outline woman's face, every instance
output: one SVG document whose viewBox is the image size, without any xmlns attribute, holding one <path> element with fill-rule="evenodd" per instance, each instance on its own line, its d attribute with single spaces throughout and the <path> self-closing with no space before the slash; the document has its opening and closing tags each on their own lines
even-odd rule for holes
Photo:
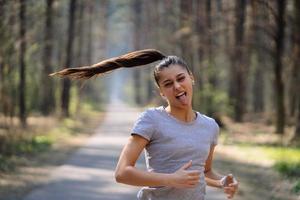
<svg viewBox="0 0 300 200">
<path fill-rule="evenodd" d="M 181 108 L 185 108 L 192 105 L 192 101 L 193 87 L 192 89 L 193 81 L 193 76 L 189 74 L 185 68 L 179 65 L 171 65 L 159 72 L 159 80 L 158 82 L 161 96 L 166 98 L 169 105 L 173 107 Z"/>
</svg>

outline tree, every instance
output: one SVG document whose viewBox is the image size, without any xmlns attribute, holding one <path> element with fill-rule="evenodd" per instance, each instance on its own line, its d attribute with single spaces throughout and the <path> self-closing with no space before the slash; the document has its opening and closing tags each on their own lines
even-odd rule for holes
<svg viewBox="0 0 300 200">
<path fill-rule="evenodd" d="M 179 15 L 180 19 L 180 28 L 178 32 L 178 43 L 180 47 L 181 53 L 181 55 L 190 67 L 193 72 L 193 58 L 191 38 L 193 26 L 192 25 L 192 20 L 193 10 L 192 6 L 193 4 L 192 0 L 180 0 L 180 11 Z"/>
<path fill-rule="evenodd" d="M 5 100 L 4 81 L 5 74 L 4 73 L 4 64 L 5 66 L 4 59 L 4 51 L 2 47 L 0 50 L 0 102 L 2 102 L 0 106 L 0 112 L 3 112 L 5 116 L 6 112 L 4 112 L 5 107 L 3 105 Z M 5 38 L 4 25 L 4 10 L 5 2 L 4 0 L 0 0 L 0 43 L 4 44 L 2 43 L 4 42 L 3 39 Z"/>
<path fill-rule="evenodd" d="M 263 112 L 265 107 L 264 105 L 265 89 L 265 67 L 267 64 L 265 57 L 265 53 L 261 47 L 264 43 L 264 36 L 260 31 L 262 27 L 261 26 L 265 23 L 266 13 L 264 9 L 262 4 L 261 7 L 260 7 L 257 1 L 251 1 L 251 6 L 252 16 L 251 14 L 252 21 L 253 41 L 251 41 L 252 46 L 251 44 L 252 54 L 254 55 L 256 63 L 255 62 L 254 71 L 254 77 L 252 89 L 252 94 L 253 98 L 252 103 L 253 111 L 256 112 Z"/>
<path fill-rule="evenodd" d="M 205 40 L 205 21 L 204 8 L 203 1 L 196 1 L 196 26 L 196 33 L 198 37 L 197 54 L 198 54 L 199 66 L 197 70 L 197 73 L 195 74 L 194 75 L 197 81 L 196 82 L 197 88 L 201 91 L 203 87 L 203 77 L 202 68 L 201 64 L 200 64 L 204 57 L 205 48 L 203 44 L 204 44 Z"/>
<path fill-rule="evenodd" d="M 295 134 L 295 138 L 300 139 L 300 97 L 299 93 L 300 89 L 300 69 L 299 65 L 300 61 L 300 1 L 296 0 L 294 0 L 294 14 L 295 18 L 294 39 L 295 41 L 293 50 L 294 52 L 294 72 L 292 73 L 296 74 L 295 77 L 294 81 L 295 89 L 296 89 L 295 92 L 298 93 L 297 100 L 296 99 L 297 105 L 297 107 L 296 108 L 298 113 L 297 113 L 295 122 L 296 124 Z"/>
<path fill-rule="evenodd" d="M 53 81 L 49 76 L 49 74 L 53 71 L 52 68 L 52 60 L 53 38 L 53 25 L 52 21 L 53 5 L 53 0 L 47 0 L 46 3 L 46 13 L 44 33 L 45 43 L 44 47 L 43 60 L 43 64 L 44 66 L 42 74 L 42 86 L 41 84 L 42 90 L 41 88 L 42 96 L 41 107 L 41 111 L 44 115 L 48 115 L 53 109 L 55 107 L 54 88 Z"/>
<path fill-rule="evenodd" d="M 69 11 L 68 32 L 67 37 L 68 35 L 67 41 L 66 54 L 65 67 L 68 68 L 71 66 L 72 62 L 72 53 L 74 39 L 75 21 L 76 4 L 76 0 L 70 0 L 69 5 Z M 69 107 L 70 95 L 70 91 L 71 83 L 69 79 L 64 79 L 63 82 L 63 88 L 61 98 L 62 105 L 61 103 L 62 111 L 62 115 L 66 117 L 70 116 L 69 115 Z"/>
<path fill-rule="evenodd" d="M 19 12 L 20 28 L 19 32 L 20 40 L 20 47 L 19 60 L 20 64 L 19 73 L 20 78 L 19 83 L 19 116 L 22 126 L 25 127 L 26 125 L 26 103 L 25 105 L 26 98 L 25 100 L 26 94 L 26 65 L 25 61 L 26 47 L 26 0 L 19 0 L 20 8 Z"/>
<path fill-rule="evenodd" d="M 134 17 L 134 41 L 133 39 L 134 44 L 134 46 L 133 44 L 135 50 L 139 50 L 141 47 L 141 5 L 141 1 L 139 0 L 135 0 L 133 4 L 133 8 L 135 16 Z M 133 74 L 135 93 L 135 101 L 139 106 L 142 102 L 142 96 L 141 73 L 141 69 L 140 71 L 137 67 L 135 70 L 134 68 Z"/>
<path fill-rule="evenodd" d="M 246 14 L 246 0 L 236 0 L 235 11 L 235 18 L 234 41 L 234 49 L 233 54 L 231 57 L 232 62 L 230 84 L 230 96 L 232 97 L 234 110 L 234 117 L 235 121 L 241 122 L 243 120 L 243 116 L 245 111 L 246 104 L 246 100 L 245 96 L 246 92 L 246 76 L 245 71 L 246 69 L 244 57 L 244 26 Z"/>
<path fill-rule="evenodd" d="M 292 46 L 292 62 L 293 60 L 292 66 L 289 85 L 290 85 L 288 93 L 289 93 L 289 113 L 290 117 L 295 117 L 297 109 L 297 101 L 299 97 L 300 99 L 299 88 L 299 82 L 297 82 L 299 77 L 299 69 L 300 57 L 299 59 L 300 51 L 300 22 L 300 10 L 299 5 L 300 5 L 299 1 L 294 1 L 294 6 L 292 22 L 293 26 L 291 31 L 292 31 L 291 37 L 292 41 L 291 40 Z"/>
<path fill-rule="evenodd" d="M 93 1 L 89 1 L 87 5 L 88 19 L 87 35 L 87 49 L 86 53 L 87 63 L 91 64 L 92 62 L 93 53 L 92 55 L 93 50 L 92 45 L 93 37 L 92 39 L 93 25 L 93 13 L 94 11 L 93 6 Z"/>
<path fill-rule="evenodd" d="M 284 95 L 284 84 L 282 78 L 282 61 L 284 46 L 284 36 L 285 22 L 284 18 L 285 14 L 286 0 L 278 0 L 276 1 L 277 11 L 277 17 L 275 17 L 276 24 L 275 47 L 274 69 L 275 81 L 276 106 L 276 132 L 279 133 L 284 133 L 285 119 Z"/>
</svg>

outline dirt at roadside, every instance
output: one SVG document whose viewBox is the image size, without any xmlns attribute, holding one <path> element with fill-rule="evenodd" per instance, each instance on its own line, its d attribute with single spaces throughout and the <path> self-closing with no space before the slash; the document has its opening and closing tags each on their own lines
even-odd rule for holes
<svg viewBox="0 0 300 200">
<path fill-rule="evenodd" d="M 239 182 L 239 189 L 238 194 L 235 199 L 238 200 L 300 200 L 300 196 L 295 195 L 291 191 L 292 185 L 290 181 L 284 179 L 276 172 L 269 167 L 261 166 L 254 164 L 246 163 L 237 159 L 230 158 L 226 155 L 222 154 L 222 150 L 220 146 L 215 155 L 214 164 L 214 168 L 217 172 L 221 172 L 225 174 L 229 173 L 233 173 L 237 178 Z"/>
<path fill-rule="evenodd" d="M 294 182 L 283 177 L 272 168 L 274 161 L 266 159 L 264 156 L 261 156 L 259 151 L 255 149 L 255 145 L 266 144 L 278 144 L 282 142 L 282 137 L 279 137 L 278 134 L 274 134 L 274 127 L 266 125 L 262 123 L 239 123 L 227 122 L 227 130 L 223 131 L 223 139 L 216 148 L 216 152 L 214 160 L 214 169 L 221 173 L 233 173 L 240 183 L 238 194 L 235 199 L 238 200 L 300 200 L 300 194 L 296 194 L 292 192 Z M 254 153 L 255 159 L 251 157 L 245 152 L 241 152 L 241 149 L 234 145 L 243 142 L 254 144 L 252 149 L 250 149 L 252 156 Z M 285 133 L 289 136 L 289 132 Z"/>
<path fill-rule="evenodd" d="M 57 167 L 64 163 L 64 162 L 71 154 L 74 151 L 84 143 L 88 139 L 89 135 L 77 135 L 77 136 L 57 145 L 52 149 L 50 151 L 39 154 L 37 157 L 30 158 L 24 166 L 19 166 L 15 171 L 8 173 L 0 173 L 0 200 L 20 200 L 23 196 L 36 187 L 42 186 L 48 182 L 49 174 Z"/>
<path fill-rule="evenodd" d="M 50 173 L 57 167 L 63 164 L 65 160 L 69 158 L 72 153 L 78 148 L 84 144 L 91 135 L 96 128 L 101 122 L 103 118 L 103 114 L 99 114 L 98 118 L 84 124 L 86 125 L 85 130 L 87 131 L 83 134 L 78 133 L 61 141 L 57 141 L 50 150 L 37 154 L 33 156 L 27 156 L 25 160 L 20 166 L 16 166 L 16 169 L 10 172 L 0 172 L 0 200 L 20 200 L 29 192 L 37 187 L 41 187 L 48 183 Z"/>
</svg>

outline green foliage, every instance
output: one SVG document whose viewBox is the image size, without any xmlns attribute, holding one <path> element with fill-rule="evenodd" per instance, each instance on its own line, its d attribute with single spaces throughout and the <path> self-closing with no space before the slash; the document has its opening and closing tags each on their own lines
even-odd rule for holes
<svg viewBox="0 0 300 200">
<path fill-rule="evenodd" d="M 15 169 L 15 165 L 14 165 L 12 160 L 7 157 L 0 154 L 0 171 L 4 171 L 4 172 L 8 171 L 13 170 Z"/>
<path fill-rule="evenodd" d="M 73 99 L 69 102 L 69 106 L 70 114 L 72 116 L 76 113 L 78 104 L 79 103 L 78 92 L 78 88 L 73 84 L 70 89 L 70 99 Z"/>
<path fill-rule="evenodd" d="M 84 112 L 86 114 L 90 114 L 95 113 L 100 111 L 100 112 L 104 111 L 104 107 L 103 107 L 104 105 L 98 102 L 90 100 L 85 100 L 85 102 L 81 103 L 82 112 Z"/>
<path fill-rule="evenodd" d="M 292 190 L 294 193 L 300 193 L 300 180 L 298 180 Z"/>
<path fill-rule="evenodd" d="M 300 177 L 300 162 L 292 163 L 294 162 L 287 162 L 281 161 L 276 163 L 275 163 L 274 167 L 277 171 L 283 175 L 290 177 Z"/>
<path fill-rule="evenodd" d="M 20 138 L 10 141 L 5 144 L 6 146 L 5 151 L 1 152 L 0 157 L 0 171 L 10 171 L 15 169 L 16 164 L 22 160 L 22 155 L 28 155 L 36 153 L 44 152 L 50 148 L 53 142 L 51 138 L 49 136 L 45 136 L 39 135 L 40 136 L 35 136 L 31 138 L 24 138 L 20 139 Z"/>
<path fill-rule="evenodd" d="M 27 138 L 14 141 L 11 145 L 10 143 L 10 150 L 9 154 L 14 155 L 20 155 L 24 154 L 37 153 L 47 150 L 52 145 L 53 141 L 49 137 L 41 135 L 39 135 L 31 138 Z"/>
<path fill-rule="evenodd" d="M 260 145 L 254 144 L 247 142 L 243 142 L 245 143 L 231 144 L 241 156 L 246 157 L 248 161 L 260 162 L 261 160 L 270 161 L 273 163 L 273 169 L 286 178 L 293 182 L 296 179 L 295 185 L 293 187 L 292 191 L 296 193 L 300 193 L 300 180 L 299 182 L 300 174 L 300 147 L 284 147 L 280 146 Z M 220 138 L 224 141 L 225 137 L 223 133 Z"/>
<path fill-rule="evenodd" d="M 211 115 L 221 113 L 231 113 L 231 109 L 229 105 L 229 99 L 227 94 L 225 91 L 217 89 L 212 87 L 211 84 L 207 83 L 208 84 L 204 84 L 203 88 L 199 91 L 195 91 L 195 101 L 196 107 L 200 107 L 200 110 L 205 113 L 209 115 Z"/>
</svg>

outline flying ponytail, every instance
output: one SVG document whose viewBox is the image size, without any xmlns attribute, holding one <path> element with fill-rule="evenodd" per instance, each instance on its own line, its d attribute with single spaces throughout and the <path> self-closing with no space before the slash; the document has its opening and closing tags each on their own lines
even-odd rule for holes
<svg viewBox="0 0 300 200">
<path fill-rule="evenodd" d="M 122 67 L 129 68 L 141 65 L 145 65 L 156 61 L 161 60 L 166 57 L 160 52 L 154 49 L 144 49 L 146 50 L 141 50 L 128 53 L 121 56 L 111 58 L 100 62 L 90 66 L 86 66 L 75 68 L 67 68 L 57 72 L 50 74 L 50 76 L 58 75 L 62 77 L 67 77 L 75 79 L 81 79 L 83 80 L 88 79 L 96 75 L 100 75 Z"/>
</svg>

